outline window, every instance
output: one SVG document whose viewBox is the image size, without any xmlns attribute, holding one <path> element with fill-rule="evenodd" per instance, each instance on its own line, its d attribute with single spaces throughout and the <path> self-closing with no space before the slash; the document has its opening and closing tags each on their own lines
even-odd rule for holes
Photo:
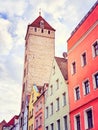
<svg viewBox="0 0 98 130">
<path fill-rule="evenodd" d="M 73 62 L 72 65 L 72 74 L 75 74 L 76 72 L 76 62 Z"/>
<path fill-rule="evenodd" d="M 48 34 L 50 34 L 50 30 L 48 30 Z"/>
<path fill-rule="evenodd" d="M 60 108 L 59 103 L 59 98 L 56 99 L 57 109 L 56 108 L 57 112 Z"/>
<path fill-rule="evenodd" d="M 86 129 L 90 129 L 93 128 L 93 120 L 92 109 L 91 108 L 85 111 L 85 123 Z"/>
<path fill-rule="evenodd" d="M 55 66 L 53 66 L 53 76 L 55 73 Z"/>
<path fill-rule="evenodd" d="M 50 104 L 51 110 L 50 116 L 51 115 L 53 115 L 53 103 Z"/>
<path fill-rule="evenodd" d="M 78 100 L 80 99 L 80 90 L 78 86 L 76 89 L 75 87 L 75 99 Z"/>
<path fill-rule="evenodd" d="M 36 128 L 38 128 L 38 120 L 36 120 Z"/>
<path fill-rule="evenodd" d="M 65 116 L 63 117 L 64 123 L 64 130 L 68 130 L 67 121 L 67 116 Z"/>
<path fill-rule="evenodd" d="M 40 127 L 42 124 L 42 117 L 40 117 Z"/>
<path fill-rule="evenodd" d="M 37 32 L 37 28 L 34 28 L 34 31 Z"/>
<path fill-rule="evenodd" d="M 63 96 L 63 106 L 67 105 L 66 104 L 66 93 L 64 92 L 62 96 Z"/>
<path fill-rule="evenodd" d="M 82 54 L 82 66 L 85 66 L 87 64 L 86 53 L 86 52 Z"/>
<path fill-rule="evenodd" d="M 90 93 L 90 88 L 89 81 L 87 79 L 84 83 L 84 94 L 86 95 Z"/>
<path fill-rule="evenodd" d="M 76 129 L 77 130 L 81 130 L 80 125 L 80 115 L 78 115 L 75 117 Z"/>
<path fill-rule="evenodd" d="M 50 88 L 50 95 L 54 94 L 53 93 L 53 85 L 51 85 Z"/>
<path fill-rule="evenodd" d="M 60 130 L 60 120 L 61 119 L 57 120 L 57 130 Z"/>
<path fill-rule="evenodd" d="M 98 41 L 96 41 L 93 45 L 93 53 L 94 57 L 98 56 Z"/>
<path fill-rule="evenodd" d="M 54 130 L 54 124 L 53 123 L 49 126 L 51 126 L 51 130 Z"/>
<path fill-rule="evenodd" d="M 59 79 L 57 79 L 56 82 L 56 88 L 59 89 Z"/>
<path fill-rule="evenodd" d="M 41 33 L 45 32 L 43 31 L 45 30 L 41 29 Z"/>
<path fill-rule="evenodd" d="M 95 88 L 98 88 L 98 71 L 95 75 L 94 73 L 94 84 Z"/>
<path fill-rule="evenodd" d="M 44 28 L 44 21 L 42 19 L 40 22 L 40 28 Z"/>
<path fill-rule="evenodd" d="M 48 107 L 46 107 L 46 118 L 48 118 Z"/>
<path fill-rule="evenodd" d="M 47 125 L 46 130 L 48 130 L 48 126 Z"/>
</svg>

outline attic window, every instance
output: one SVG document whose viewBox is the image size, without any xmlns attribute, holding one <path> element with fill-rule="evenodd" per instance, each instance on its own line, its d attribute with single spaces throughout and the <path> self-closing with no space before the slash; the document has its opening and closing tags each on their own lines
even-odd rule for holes
<svg viewBox="0 0 98 130">
<path fill-rule="evenodd" d="M 40 22 L 40 28 L 44 28 L 44 21 L 42 19 Z"/>
</svg>

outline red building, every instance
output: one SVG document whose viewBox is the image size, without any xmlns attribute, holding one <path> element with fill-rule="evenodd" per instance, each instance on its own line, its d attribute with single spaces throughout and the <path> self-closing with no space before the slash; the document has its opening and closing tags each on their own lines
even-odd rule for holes
<svg viewBox="0 0 98 130">
<path fill-rule="evenodd" d="M 70 116 L 71 126 L 71 130 L 98 130 L 98 118 L 97 120 L 98 114 L 98 0 L 95 4 L 83 19 L 75 29 L 72 33 L 70 38 L 68 40 L 68 69 L 69 87 L 69 91 L 70 109 Z"/>
<path fill-rule="evenodd" d="M 44 130 L 44 103 L 45 97 L 44 96 L 46 95 L 44 95 L 46 88 L 47 90 L 48 84 L 43 84 L 45 85 L 40 87 L 38 86 L 37 86 L 40 93 L 40 95 L 37 99 L 34 104 L 34 130 Z"/>
</svg>

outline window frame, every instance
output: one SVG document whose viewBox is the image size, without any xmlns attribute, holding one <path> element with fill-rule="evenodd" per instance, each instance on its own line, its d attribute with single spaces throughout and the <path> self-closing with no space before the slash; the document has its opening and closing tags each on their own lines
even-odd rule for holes
<svg viewBox="0 0 98 130">
<path fill-rule="evenodd" d="M 78 86 L 74 88 L 75 101 L 81 100 L 80 99 L 80 89 L 79 84 Z M 78 98 L 76 89 L 79 88 L 79 98 Z"/>
<path fill-rule="evenodd" d="M 94 89 L 98 89 L 98 87 L 96 83 L 95 76 L 96 75 L 98 74 L 98 71 L 97 71 L 92 75 L 93 81 L 94 86 L 93 84 L 94 88 Z"/>
<path fill-rule="evenodd" d="M 81 118 L 80 113 L 79 113 L 74 116 L 74 120 L 75 124 L 74 123 L 75 130 L 81 130 Z M 80 129 L 78 129 L 77 118 L 78 116 L 79 118 L 79 127 Z"/>
<path fill-rule="evenodd" d="M 85 79 L 82 84 L 83 84 L 83 91 L 84 95 L 88 95 L 90 92 L 90 83 L 89 79 Z M 87 81 L 88 81 L 89 86 L 88 84 L 89 90 L 89 92 L 86 91 L 87 89 L 86 90 L 87 86 L 85 86 Z"/>
<path fill-rule="evenodd" d="M 76 61 L 73 61 L 71 64 L 71 73 L 73 76 L 76 72 Z"/>
<path fill-rule="evenodd" d="M 60 119 L 58 119 L 57 122 L 57 130 L 60 130 L 61 128 Z"/>
<path fill-rule="evenodd" d="M 49 107 L 47 106 L 45 110 L 46 110 L 46 120 L 48 118 L 49 114 Z"/>
<path fill-rule="evenodd" d="M 68 116 L 66 115 L 64 116 L 63 117 L 63 126 L 64 130 L 68 130 Z M 65 117 L 66 119 L 66 124 L 65 121 Z"/>
<path fill-rule="evenodd" d="M 58 98 L 60 97 L 56 98 L 56 111 L 59 111 L 60 109 L 60 98 Z"/>
<path fill-rule="evenodd" d="M 54 130 L 54 123 L 52 123 L 50 124 L 51 130 Z"/>
<path fill-rule="evenodd" d="M 98 55 L 98 53 L 97 55 L 98 51 L 97 53 L 96 53 L 94 45 L 97 43 L 98 45 L 98 38 L 97 40 L 93 42 L 92 47 L 92 51 L 93 57 L 97 57 Z"/>
<path fill-rule="evenodd" d="M 81 55 L 81 66 L 83 67 L 87 65 L 87 52 L 85 50 Z M 84 57 L 84 55 L 85 55 L 85 56 Z"/>
<path fill-rule="evenodd" d="M 84 117 L 85 125 L 85 129 L 90 129 L 94 128 L 94 120 L 93 107 L 90 107 L 84 110 Z M 91 110 L 92 112 L 92 127 L 89 127 L 88 121 L 87 117 L 88 119 L 87 115 L 87 112 Z"/>
<path fill-rule="evenodd" d="M 53 101 L 50 105 L 50 115 L 53 115 Z"/>
<path fill-rule="evenodd" d="M 63 98 L 62 102 L 62 106 L 66 106 L 67 102 L 66 97 L 66 93 L 65 91 L 62 95 L 62 100 Z"/>
</svg>

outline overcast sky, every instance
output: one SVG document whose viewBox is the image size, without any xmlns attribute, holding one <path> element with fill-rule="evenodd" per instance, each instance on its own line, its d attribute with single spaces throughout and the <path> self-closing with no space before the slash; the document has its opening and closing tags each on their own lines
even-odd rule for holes
<svg viewBox="0 0 98 130">
<path fill-rule="evenodd" d="M 56 56 L 60 56 L 61 57 L 63 52 L 68 50 L 67 49 L 67 44 L 66 42 L 68 38 L 69 38 L 71 33 L 81 20 L 86 14 L 94 4 L 97 0 L 0 0 L 0 120 L 1 122 L 4 118 L 8 122 L 14 115 L 19 114 L 20 110 L 21 96 L 22 86 L 23 72 L 24 54 L 24 50 L 25 40 L 24 40 L 27 28 L 27 25 L 33 22 L 39 15 L 39 10 L 41 7 L 41 14 L 52 27 L 56 29 L 55 44 L 55 52 Z"/>
</svg>

